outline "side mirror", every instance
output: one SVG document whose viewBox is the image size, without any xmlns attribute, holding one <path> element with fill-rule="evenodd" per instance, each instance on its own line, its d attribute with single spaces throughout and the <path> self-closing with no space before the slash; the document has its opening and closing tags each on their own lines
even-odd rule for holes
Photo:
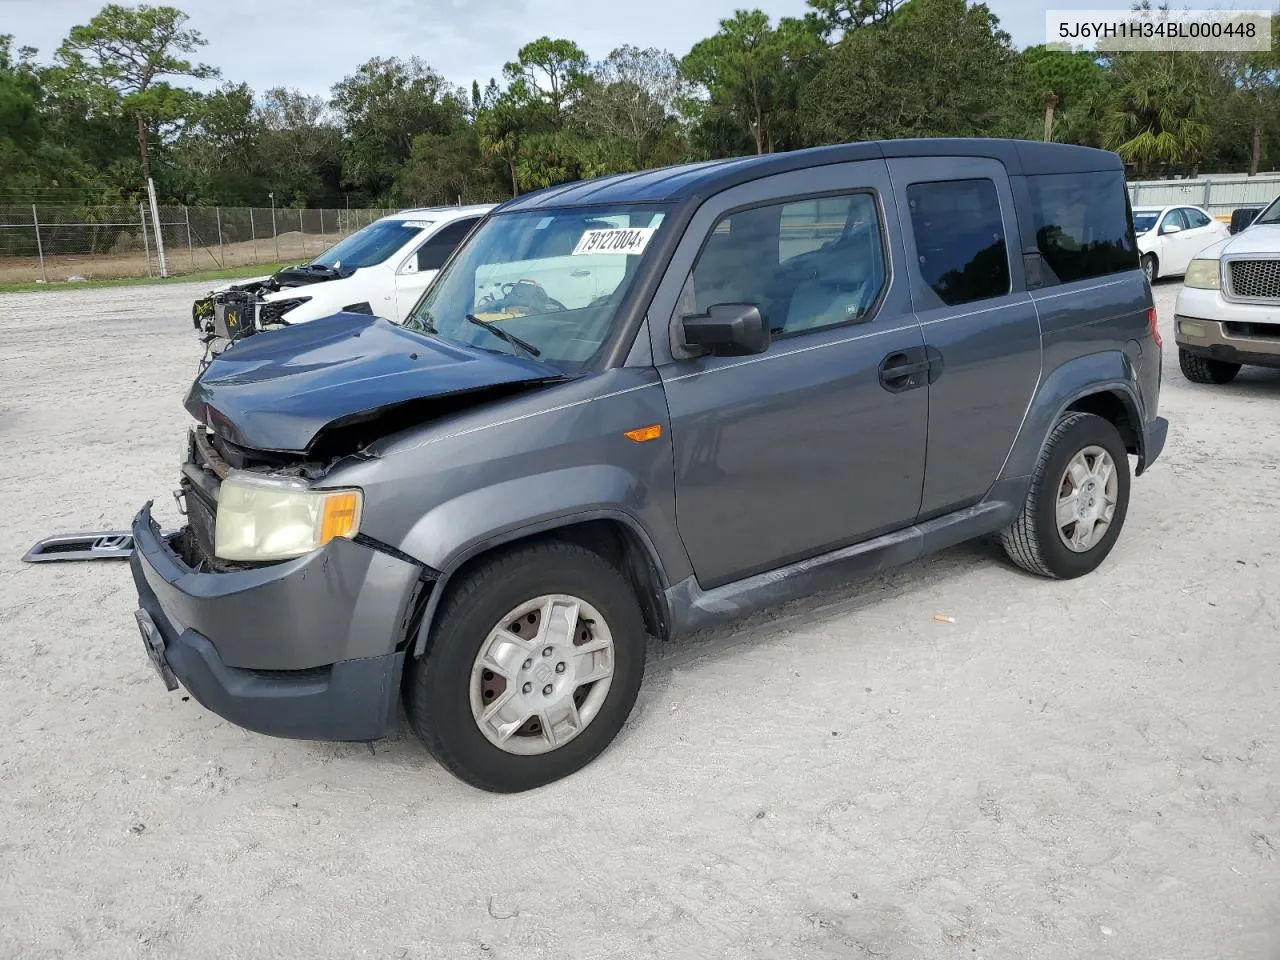
<svg viewBox="0 0 1280 960">
<path fill-rule="evenodd" d="M 418 257 L 416 253 L 403 263 L 398 273 L 405 276 L 417 274 L 419 271 Z"/>
<path fill-rule="evenodd" d="M 1181 232 L 1182 228 L 1179 224 L 1168 224 L 1163 227 L 1161 232 L 1164 234 L 1173 234 Z"/>
<path fill-rule="evenodd" d="M 691 347 L 700 347 L 708 353 L 719 356 L 742 356 L 764 353 L 768 348 L 771 341 L 769 325 L 756 305 L 745 303 L 723 303 L 710 306 L 705 314 L 687 315 L 681 318 L 685 342 Z"/>
</svg>

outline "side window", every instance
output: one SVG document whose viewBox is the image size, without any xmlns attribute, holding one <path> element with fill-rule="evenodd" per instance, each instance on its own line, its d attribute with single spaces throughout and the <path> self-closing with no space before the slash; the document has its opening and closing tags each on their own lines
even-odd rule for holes
<svg viewBox="0 0 1280 960">
<path fill-rule="evenodd" d="M 475 217 L 453 222 L 446 225 L 424 243 L 417 251 L 418 271 L 439 270 L 449 256 L 476 223 Z"/>
<path fill-rule="evenodd" d="M 1049 273 L 1061 284 L 1138 268 L 1138 257 L 1123 174 L 1117 171 L 1058 175 L 1030 175 L 1027 180 L 1032 203 L 1031 216 L 1038 251 Z"/>
<path fill-rule="evenodd" d="M 1166 228 L 1170 226 L 1176 226 L 1186 230 L 1187 223 L 1182 213 L 1181 209 L 1173 209 L 1167 213 L 1162 223 L 1161 232 L 1165 232 Z"/>
<path fill-rule="evenodd" d="M 1190 227 L 1194 229 L 1209 226 L 1211 222 L 1211 218 L 1202 211 L 1197 209 L 1185 208 L 1184 213 Z"/>
<path fill-rule="evenodd" d="M 906 190 L 920 272 L 925 281 L 944 304 L 953 306 L 1001 296 L 1011 292 L 1011 279 L 1005 234 L 995 182 L 987 179 L 913 183 Z"/>
<path fill-rule="evenodd" d="M 875 198 L 866 192 L 747 208 L 725 217 L 714 226 L 692 270 L 682 300 L 681 313 L 701 313 L 717 303 L 752 303 L 759 307 L 775 336 L 784 336 L 867 319 L 872 314 L 887 281 L 882 230 Z"/>
</svg>

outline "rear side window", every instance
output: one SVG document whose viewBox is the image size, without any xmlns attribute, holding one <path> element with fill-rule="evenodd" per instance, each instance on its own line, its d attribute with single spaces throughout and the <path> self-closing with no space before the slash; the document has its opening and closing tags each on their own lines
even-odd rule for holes
<svg viewBox="0 0 1280 960">
<path fill-rule="evenodd" d="M 944 304 L 953 306 L 1005 295 L 1010 292 L 1010 272 L 1005 232 L 995 183 L 988 178 L 912 184 L 906 190 L 920 272 L 924 280 Z"/>
<path fill-rule="evenodd" d="M 1061 175 L 1033 175 L 1027 177 L 1032 204 L 1031 212 L 1037 247 L 1045 266 L 1058 282 L 1065 283 L 1108 275 L 1138 268 L 1138 256 L 1123 173 L 1103 172 Z"/>
<path fill-rule="evenodd" d="M 470 231 L 477 219 L 472 218 L 453 222 L 444 226 L 433 236 L 424 243 L 417 253 L 419 271 L 436 270 L 440 269 L 451 253 Z"/>
</svg>

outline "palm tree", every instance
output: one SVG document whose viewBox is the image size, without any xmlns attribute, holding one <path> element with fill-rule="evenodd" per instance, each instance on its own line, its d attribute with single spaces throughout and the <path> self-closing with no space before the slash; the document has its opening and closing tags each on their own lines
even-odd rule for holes
<svg viewBox="0 0 1280 960">
<path fill-rule="evenodd" d="M 1212 129 L 1202 118 L 1208 85 L 1202 82 L 1199 59 L 1188 53 L 1143 53 L 1117 54 L 1111 65 L 1112 84 L 1109 107 L 1103 119 L 1103 145 L 1136 167 L 1139 176 L 1148 176 L 1161 169 L 1195 167 L 1209 144 Z"/>
</svg>

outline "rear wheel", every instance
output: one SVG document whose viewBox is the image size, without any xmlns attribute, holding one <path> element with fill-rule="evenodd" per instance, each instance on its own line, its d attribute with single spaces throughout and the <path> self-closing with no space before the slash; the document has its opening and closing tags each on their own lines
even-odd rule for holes
<svg viewBox="0 0 1280 960">
<path fill-rule="evenodd" d="M 1012 561 L 1029 572 L 1056 579 L 1071 579 L 1094 571 L 1113 549 L 1127 513 L 1130 485 L 1128 454 L 1118 429 L 1108 421 L 1093 414 L 1071 413 L 1062 418 L 1051 433 L 1036 468 L 1022 513 L 1002 535 L 1002 545 Z"/>
<path fill-rule="evenodd" d="M 515 550 L 479 567 L 451 591 L 408 691 L 408 709 L 415 731 L 440 763 L 463 780 L 491 792 L 520 792 L 563 778 L 593 761 L 617 735 L 634 705 L 643 675 L 646 633 L 639 605 L 627 581 L 600 556 L 578 545 L 545 543 Z"/>
<path fill-rule="evenodd" d="M 1193 383 L 1222 385 L 1232 381 L 1240 371 L 1241 364 L 1207 358 L 1189 352 L 1179 347 L 1179 365 L 1184 376 Z"/>
</svg>

